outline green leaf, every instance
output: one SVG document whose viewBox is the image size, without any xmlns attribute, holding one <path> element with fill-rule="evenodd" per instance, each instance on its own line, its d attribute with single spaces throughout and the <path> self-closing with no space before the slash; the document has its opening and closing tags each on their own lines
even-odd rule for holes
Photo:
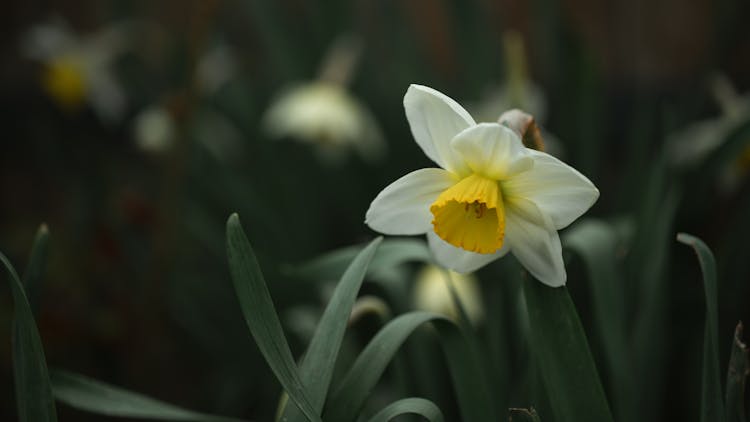
<svg viewBox="0 0 750 422">
<path fill-rule="evenodd" d="M 42 278 L 46 264 L 48 248 L 49 230 L 45 223 L 38 228 L 32 248 L 28 264 L 22 280 L 32 312 L 35 316 L 38 312 L 39 300 Z"/>
<path fill-rule="evenodd" d="M 6 256 L 0 253 L 0 259 L 9 276 L 9 281 L 14 303 L 13 340 L 13 363 L 18 417 L 20 422 L 53 422 L 57 420 L 56 413 L 43 347 L 26 294 L 17 273 Z"/>
<path fill-rule="evenodd" d="M 701 421 L 707 422 L 712 421 L 726 421 L 726 415 L 722 395 L 719 363 L 718 324 L 718 310 L 716 264 L 712 253 L 705 243 L 698 238 L 685 233 L 680 233 L 676 236 L 678 241 L 693 248 L 697 255 L 703 276 L 706 301 L 706 320 L 704 334 L 701 412 Z"/>
<path fill-rule="evenodd" d="M 238 299 L 247 324 L 261 352 L 282 386 L 294 402 L 310 421 L 320 421 L 299 376 L 298 369 L 294 361 L 265 281 L 250 244 L 243 230 L 237 214 L 232 214 L 227 221 L 227 249 L 230 271 Z"/>
<path fill-rule="evenodd" d="M 444 316 L 426 312 L 411 312 L 400 316 L 391 321 L 379 331 L 360 354 L 338 387 L 334 389 L 324 414 L 326 420 L 337 421 L 345 421 L 354 420 L 389 363 L 406 340 L 418 327 L 430 321 L 436 329 L 448 363 L 463 420 L 468 421 L 497 420 L 491 397 L 477 360 L 475 360 L 463 334 L 453 322 Z"/>
<path fill-rule="evenodd" d="M 74 408 L 94 413 L 111 416 L 145 419 L 179 421 L 220 422 L 239 422 L 239 419 L 210 415 L 192 411 L 133 392 L 88 378 L 82 375 L 64 371 L 55 370 L 51 374 L 52 384 L 55 397 L 60 401 Z"/>
<path fill-rule="evenodd" d="M 382 240 L 380 236 L 374 240 L 356 256 L 343 275 L 319 323 L 304 357 L 299 367 L 299 373 L 305 388 L 309 395 L 313 408 L 318 415 L 322 411 L 329 388 L 335 365 L 348 321 L 367 269 Z M 281 420 L 296 420 L 300 418 L 299 409 L 292 405 L 288 405 Z"/>
<path fill-rule="evenodd" d="M 579 222 L 564 233 L 563 244 L 576 252 L 582 258 L 587 270 L 595 325 L 605 353 L 605 361 L 611 377 L 611 390 L 613 394 L 613 405 L 618 420 L 637 420 L 636 386 L 631 361 L 628 356 L 628 343 L 626 323 L 625 292 L 620 263 L 618 259 L 619 237 L 614 227 L 602 221 L 594 219 L 587 219 Z"/>
<path fill-rule="evenodd" d="M 729 422 L 746 422 L 744 402 L 744 395 L 746 379 L 750 373 L 750 362 L 748 356 L 748 347 L 740 340 L 742 339 L 743 325 L 740 320 L 736 327 L 732 345 L 732 349 L 728 369 L 726 388 L 726 409 Z"/>
<path fill-rule="evenodd" d="M 527 409 L 523 408 L 510 408 L 510 413 L 509 422 L 541 422 L 540 418 L 534 408 Z"/>
<path fill-rule="evenodd" d="M 381 277 L 386 276 L 392 272 L 394 267 L 409 261 L 431 262 L 431 255 L 427 246 L 424 241 L 415 239 L 389 239 L 383 241 L 374 256 L 368 270 L 368 275 L 375 277 Z M 348 265 L 361 250 L 361 246 L 352 246 L 333 251 L 289 269 L 290 274 L 312 280 L 333 280 L 338 279 Z"/>
<path fill-rule="evenodd" d="M 563 422 L 573 421 L 580 422 L 604 422 L 613 420 L 587 341 L 574 305 L 565 287 L 550 288 L 529 277 L 523 284 L 523 288 L 529 316 L 531 349 L 537 363 L 556 421 Z"/>
<path fill-rule="evenodd" d="M 369 422 L 387 422 L 398 416 L 406 414 L 412 414 L 419 415 L 432 422 L 442 422 L 444 419 L 443 415 L 439 408 L 431 401 L 421 398 L 405 398 L 397 401 L 387 406 L 369 419 Z"/>
</svg>

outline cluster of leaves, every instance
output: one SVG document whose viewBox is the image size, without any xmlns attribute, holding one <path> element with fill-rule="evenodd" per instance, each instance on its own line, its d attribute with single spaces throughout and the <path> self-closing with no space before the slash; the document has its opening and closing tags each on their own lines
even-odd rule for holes
<svg viewBox="0 0 750 422">
<path fill-rule="evenodd" d="M 512 420 L 540 421 L 535 409 L 508 409 L 507 400 L 494 396 L 492 383 L 482 365 L 484 361 L 478 339 L 464 316 L 458 323 L 438 314 L 414 311 L 387 320 L 339 381 L 332 382 L 345 331 L 364 279 L 406 260 L 430 258 L 423 244 L 378 238 L 363 248 L 350 248 L 324 256 L 304 267 L 311 276 L 343 272 L 302 359 L 296 364 L 290 349 L 258 262 L 236 214 L 227 220 L 226 241 L 230 271 L 239 303 L 251 334 L 289 399 L 282 402 L 277 419 L 285 421 L 358 421 L 365 404 L 386 369 L 405 341 L 420 327 L 429 323 L 442 346 L 463 420 L 502 420 L 509 415 Z M 47 248 L 48 231 L 43 225 L 38 232 L 23 282 L 4 254 L 0 258 L 6 269 L 15 304 L 13 350 L 18 412 L 21 421 L 56 421 L 55 399 L 82 410 L 111 416 L 180 421 L 239 421 L 233 418 L 197 413 L 65 371 L 48 371 L 33 312 Z M 551 289 L 533 280 L 524 280 L 522 287 L 529 325 L 529 341 L 552 413 L 551 421 L 614 421 L 577 312 L 566 288 Z M 704 338 L 701 421 L 744 421 L 744 385 L 749 369 L 747 348 L 741 342 L 742 325 L 738 325 L 733 342 L 725 394 L 722 394 L 719 351 L 716 263 L 711 252 L 699 238 L 680 233 L 677 240 L 695 249 L 703 275 L 707 308 Z M 608 225 L 589 221 L 567 236 L 566 244 L 581 254 L 589 265 L 592 281 L 611 281 L 612 234 Z M 369 421 L 387 421 L 404 414 L 417 414 L 432 422 L 445 420 L 438 405 L 425 398 L 409 397 L 394 401 L 369 417 Z M 593 292 L 602 306 L 614 305 L 611 295 L 617 286 L 601 284 Z M 601 318 L 604 312 L 599 312 L 600 330 L 612 330 L 616 320 Z M 612 358 L 619 343 L 613 338 L 607 357 Z M 454 293 L 453 299 L 461 310 L 460 300 Z"/>
</svg>

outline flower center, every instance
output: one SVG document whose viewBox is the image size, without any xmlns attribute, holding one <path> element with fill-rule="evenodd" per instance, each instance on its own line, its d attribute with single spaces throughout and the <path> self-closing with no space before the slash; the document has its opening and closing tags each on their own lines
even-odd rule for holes
<svg viewBox="0 0 750 422">
<path fill-rule="evenodd" d="M 502 247 L 505 233 L 505 216 L 501 190 L 497 181 L 476 174 L 472 174 L 443 192 L 431 206 L 430 210 L 434 217 L 432 223 L 436 234 L 448 243 L 468 251 L 485 254 L 492 254 Z"/>
<path fill-rule="evenodd" d="M 68 110 L 74 110 L 80 107 L 84 100 L 86 93 L 86 85 L 84 79 L 83 70 L 81 65 L 75 58 L 69 57 L 61 57 L 48 64 L 42 76 L 42 83 L 48 94 L 64 108 Z"/>
</svg>

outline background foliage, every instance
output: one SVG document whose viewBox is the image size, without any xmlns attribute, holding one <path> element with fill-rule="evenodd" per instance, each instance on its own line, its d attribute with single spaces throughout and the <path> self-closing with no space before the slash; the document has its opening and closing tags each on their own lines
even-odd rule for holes
<svg viewBox="0 0 750 422">
<path fill-rule="evenodd" d="M 339 275 L 308 280 L 297 266 L 327 251 L 374 238 L 363 222 L 365 209 L 380 189 L 405 172 L 432 165 L 412 140 L 401 103 L 409 83 L 430 85 L 470 107 L 485 100 L 493 89 L 511 80 L 513 65 L 503 37 L 510 29 L 520 33 L 527 55 L 527 75 L 546 95 L 545 129 L 558 139 L 562 158 L 588 176 L 599 188 L 602 196 L 588 216 L 594 218 L 563 231 L 570 289 L 616 420 L 698 420 L 700 402 L 705 304 L 700 272 L 692 251 L 674 241 L 678 230 L 703 238 L 716 255 L 718 290 L 717 340 L 722 380 L 728 363 L 737 320 L 750 321 L 750 268 L 745 240 L 750 233 L 750 188 L 746 147 L 750 144 L 750 106 L 725 107 L 716 80 L 722 74 L 739 94 L 750 90 L 750 36 L 746 30 L 750 4 L 733 0 L 600 2 L 586 0 L 484 1 L 267 1 L 241 0 L 79 1 L 8 3 L 0 17 L 0 121 L 3 132 L 0 165 L 0 248 L 18 268 L 24 268 L 39 223 L 46 222 L 51 231 L 44 282 L 30 299 L 50 367 L 68 369 L 199 411 L 269 421 L 276 411 L 281 389 L 247 330 L 227 266 L 224 225 L 229 214 L 238 212 L 260 263 L 295 358 L 303 352 Z M 371 161 L 354 154 L 334 164 L 321 159 L 311 144 L 272 139 L 262 128 L 262 116 L 281 89 L 293 82 L 314 80 L 330 47 L 342 34 L 358 36 L 363 50 L 348 87 L 374 114 L 388 147 L 383 159 Z M 31 26 L 57 16 L 78 34 L 89 34 L 118 22 L 141 23 L 111 66 L 128 100 L 118 120 L 103 120 L 90 105 L 64 110 L 49 97 L 40 83 L 43 66 L 23 54 L 24 37 Z M 519 305 L 523 291 L 515 262 L 508 258 L 479 272 L 487 317 L 477 330 L 495 390 L 508 397 L 508 407 L 536 407 L 545 421 L 551 412 L 527 352 L 544 339 L 528 338 Z M 418 332 L 399 354 L 369 400 L 369 414 L 406 395 L 433 399 L 450 421 L 459 415 L 445 360 L 429 333 Z M 157 152 L 138 147 L 134 125 L 141 111 L 154 106 L 166 109 L 175 122 L 175 142 Z M 361 293 L 382 297 L 396 315 L 412 309 L 409 294 L 417 263 L 367 280 L 400 279 L 402 284 L 364 282 Z M 229 52 L 234 70 L 212 89 L 202 89 L 199 69 L 204 57 L 217 49 Z M 10 344 L 0 348 L 0 420 L 16 418 Z M 368 316 L 345 335 L 339 359 L 350 364 L 381 324 Z M 719 146 L 688 165 L 678 158 L 700 136 L 716 139 Z M 6 288 L 0 298 L 0 339 L 11 339 L 13 297 Z M 60 420 L 104 420 L 60 405 Z M 331 375 L 340 381 L 342 367 Z"/>
</svg>

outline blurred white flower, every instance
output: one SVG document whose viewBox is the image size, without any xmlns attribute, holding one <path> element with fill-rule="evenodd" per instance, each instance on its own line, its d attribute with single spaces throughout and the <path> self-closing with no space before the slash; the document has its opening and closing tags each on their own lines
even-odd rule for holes
<svg viewBox="0 0 750 422">
<path fill-rule="evenodd" d="M 314 145 L 316 151 L 323 161 L 333 164 L 340 163 L 350 151 L 356 152 L 366 161 L 375 161 L 383 157 L 386 146 L 376 119 L 367 107 L 350 93 L 346 87 L 354 72 L 361 50 L 361 45 L 358 39 L 350 36 L 341 36 L 333 43 L 321 65 L 318 78 L 311 82 L 289 86 L 280 93 L 264 116 L 263 125 L 270 136 L 277 138 L 291 138 Z"/>
<path fill-rule="evenodd" d="M 315 145 L 321 154 L 334 160 L 340 159 L 348 150 L 354 150 L 366 160 L 375 160 L 381 157 L 384 150 L 384 144 L 380 130 L 368 109 L 348 92 L 343 86 L 329 82 L 317 81 L 288 88 L 275 100 L 263 119 L 264 127 L 270 135 L 276 138 L 289 137 Z"/>
<path fill-rule="evenodd" d="M 218 45 L 208 50 L 198 61 L 196 72 L 196 77 L 199 91 L 205 94 L 210 95 L 214 94 L 230 80 L 236 75 L 238 64 L 232 49 L 224 45 Z"/>
<path fill-rule="evenodd" d="M 175 140 L 176 132 L 176 126 L 173 118 L 170 112 L 166 109 L 160 106 L 152 106 L 143 110 L 135 117 L 133 130 L 137 146 L 145 152 L 152 153 L 160 153 L 170 149 Z"/>
<path fill-rule="evenodd" d="M 51 22 L 31 27 L 22 42 L 22 51 L 29 58 L 41 62 L 44 66 L 40 81 L 44 89 L 64 110 L 75 111 L 88 102 L 101 119 L 108 121 L 115 121 L 121 116 L 125 108 L 126 98 L 112 71 L 113 60 L 122 52 L 126 39 L 126 24 L 112 25 L 94 34 L 79 37 L 62 21 L 56 20 Z"/>
<path fill-rule="evenodd" d="M 715 100 L 721 108 L 722 114 L 715 118 L 695 122 L 668 136 L 667 141 L 667 153 L 672 163 L 679 166 L 689 166 L 695 164 L 720 145 L 731 131 L 742 123 L 750 119 L 750 95 L 741 96 L 736 93 L 728 80 L 722 76 L 717 76 L 712 80 L 711 89 Z"/>
<path fill-rule="evenodd" d="M 477 123 L 458 103 L 434 89 L 412 84 L 404 97 L 404 105 L 413 136 L 426 155 L 441 167 L 417 170 L 397 180 L 387 187 L 375 198 L 366 214 L 366 223 L 377 232 L 395 235 L 413 235 L 426 233 L 431 251 L 439 265 L 462 273 L 474 271 L 511 251 L 526 269 L 541 282 L 554 287 L 565 284 L 566 277 L 558 231 L 567 226 L 589 209 L 599 196 L 599 191 L 584 175 L 549 154 L 524 147 L 517 132 L 499 123 Z"/>
<path fill-rule="evenodd" d="M 481 301 L 479 285 L 476 277 L 470 274 L 461 274 L 451 271 L 447 271 L 433 265 L 425 265 L 417 275 L 414 290 L 414 305 L 416 309 L 433 312 L 445 315 L 455 320 L 459 319 L 459 314 L 447 283 L 450 282 L 470 322 L 475 325 L 482 321 L 484 312 Z"/>
</svg>

